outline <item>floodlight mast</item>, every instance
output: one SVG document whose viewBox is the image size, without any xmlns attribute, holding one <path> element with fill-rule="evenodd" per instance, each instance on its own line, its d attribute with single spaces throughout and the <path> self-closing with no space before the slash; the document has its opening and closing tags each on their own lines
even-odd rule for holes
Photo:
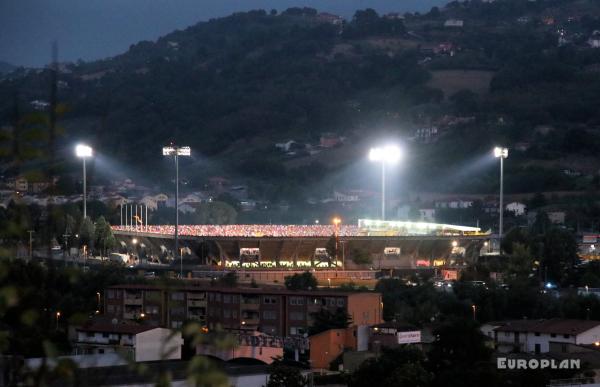
<svg viewBox="0 0 600 387">
<path fill-rule="evenodd" d="M 79 144 L 75 146 L 75 151 L 76 157 L 82 158 L 83 164 L 83 219 L 87 218 L 86 187 L 86 158 L 93 156 L 93 149 L 85 144 Z"/>
<path fill-rule="evenodd" d="M 183 258 L 181 253 L 179 250 L 179 235 L 178 231 L 179 221 L 178 200 L 179 192 L 179 177 L 178 158 L 181 156 L 191 156 L 191 150 L 189 146 L 179 147 L 171 144 L 171 145 L 163 147 L 162 152 L 164 156 L 172 156 L 174 157 L 176 173 L 175 182 L 176 189 L 175 202 L 175 211 L 176 215 L 175 230 L 175 256 L 179 253 L 180 261 L 180 278 L 183 279 Z"/>
<path fill-rule="evenodd" d="M 508 158 L 508 148 L 502 147 L 494 147 L 494 156 L 500 159 L 500 186 L 499 209 L 499 249 L 500 253 L 502 250 L 501 246 L 503 234 L 503 210 L 504 212 L 503 203 L 503 165 L 504 159 Z"/>
<path fill-rule="evenodd" d="M 376 162 L 381 162 L 382 172 L 381 170 L 382 175 L 381 182 L 382 185 L 381 190 L 381 216 L 382 220 L 385 220 L 385 167 L 386 163 L 391 164 L 396 164 L 400 159 L 402 154 L 400 148 L 394 145 L 387 145 L 389 146 L 371 148 L 369 152 L 369 160 Z"/>
</svg>

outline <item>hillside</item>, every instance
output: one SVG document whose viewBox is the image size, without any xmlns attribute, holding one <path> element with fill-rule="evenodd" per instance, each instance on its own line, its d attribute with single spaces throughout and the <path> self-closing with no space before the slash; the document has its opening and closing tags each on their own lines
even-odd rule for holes
<svg viewBox="0 0 600 387">
<path fill-rule="evenodd" d="M 1 61 L 0 62 L 0 75 L 6 74 L 9 73 L 17 68 L 17 67 L 7 62 Z"/>
<path fill-rule="evenodd" d="M 498 0 L 492 3 L 452 3 L 423 15 L 378 15 L 372 10 L 358 11 L 352 20 L 344 22 L 311 9 L 291 9 L 279 14 L 255 11 L 212 20 L 167 35 L 154 42 L 144 41 L 132 46 L 125 54 L 97 62 L 61 64 L 59 68 L 58 99 L 69 108 L 59 121 L 65 129 L 64 140 L 86 139 L 102 152 L 158 180 L 166 172 L 160 168 L 160 146 L 172 141 L 191 146 L 198 157 L 185 173 L 193 184 L 201 185 L 206 177 L 216 173 L 247 178 L 259 197 L 308 196 L 318 189 L 330 190 L 333 185 L 352 188 L 368 183 L 348 170 L 375 139 L 382 137 L 399 138 L 410 149 L 403 178 L 404 187 L 431 191 L 490 192 L 496 190 L 497 170 L 489 167 L 461 176 L 471 161 L 479 159 L 498 143 L 511 147 L 511 158 L 507 168 L 507 191 L 516 192 L 586 189 L 597 183 L 595 179 L 600 117 L 600 49 L 593 48 L 594 30 L 600 29 L 598 5 L 591 0 L 562 0 L 544 1 Z M 15 94 L 20 111 L 34 110 L 31 101 L 48 101 L 50 75 L 47 69 L 39 72 L 19 70 L 0 83 L 0 125 L 14 122 Z M 274 145 L 291 140 L 304 145 L 292 152 L 279 150 Z M 318 146 L 323 138 L 344 139 L 334 150 Z M 450 19 L 461 20 L 462 26 L 447 24 Z M 566 176 L 564 168 L 576 172 Z"/>
</svg>

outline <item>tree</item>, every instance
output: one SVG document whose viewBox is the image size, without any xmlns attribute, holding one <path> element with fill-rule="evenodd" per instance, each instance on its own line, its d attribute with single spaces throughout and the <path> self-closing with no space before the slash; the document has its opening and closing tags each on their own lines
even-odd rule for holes
<svg viewBox="0 0 600 387">
<path fill-rule="evenodd" d="M 192 217 L 195 223 L 200 224 L 234 224 L 236 220 L 237 214 L 236 210 L 230 205 L 226 203 L 217 201 L 206 203 L 201 203 Z"/>
<path fill-rule="evenodd" d="M 372 258 L 370 254 L 366 251 L 358 248 L 353 250 L 351 254 L 353 262 L 358 265 L 364 265 L 371 264 L 372 262 Z"/>
<path fill-rule="evenodd" d="M 108 250 L 112 249 L 116 245 L 116 241 L 109 223 L 105 219 L 103 216 L 100 216 L 95 224 L 95 245 L 101 249 L 103 255 L 106 256 Z"/>
<path fill-rule="evenodd" d="M 507 268 L 507 273 L 514 276 L 518 278 L 526 278 L 532 273 L 533 265 L 534 260 L 529 247 L 523 244 L 514 242 L 512 246 L 511 253 L 509 257 Z"/>
<path fill-rule="evenodd" d="M 317 285 L 317 279 L 308 271 L 301 274 L 295 274 L 291 276 L 285 276 L 285 285 L 288 290 L 309 290 L 316 289 Z"/>
<path fill-rule="evenodd" d="M 352 320 L 346 311 L 342 308 L 337 308 L 335 312 L 331 312 L 329 309 L 323 308 L 317 312 L 313 314 L 314 322 L 310 329 L 310 334 L 312 335 L 332 329 L 338 329 L 347 328 L 350 324 Z"/>
<path fill-rule="evenodd" d="M 337 256 L 338 252 L 338 243 L 336 235 L 334 233 L 328 240 L 326 244 L 325 248 L 331 260 L 335 260 Z"/>
<path fill-rule="evenodd" d="M 79 235 L 80 245 L 88 245 L 88 251 L 92 251 L 95 235 L 95 227 L 90 218 L 86 217 L 81 221 L 79 229 Z"/>
<path fill-rule="evenodd" d="M 266 387 L 304 387 L 309 383 L 305 377 L 304 378 L 298 368 L 289 366 L 283 364 L 279 361 L 275 361 L 270 367 L 270 371 L 269 380 Z"/>
<path fill-rule="evenodd" d="M 544 271 L 544 275 L 549 280 L 559 281 L 564 278 L 567 273 L 572 269 L 577 260 L 577 243 L 573 234 L 566 230 L 556 228 L 552 228 L 543 236 L 542 260 L 541 264 Z"/>
<path fill-rule="evenodd" d="M 351 376 L 348 382 L 348 387 L 375 386 L 389 387 L 396 386 L 404 387 L 415 386 L 424 387 L 429 385 L 434 376 L 424 368 L 425 357 L 422 351 L 412 346 L 391 348 L 383 347 L 379 357 L 367 359 L 360 366 Z"/>
</svg>

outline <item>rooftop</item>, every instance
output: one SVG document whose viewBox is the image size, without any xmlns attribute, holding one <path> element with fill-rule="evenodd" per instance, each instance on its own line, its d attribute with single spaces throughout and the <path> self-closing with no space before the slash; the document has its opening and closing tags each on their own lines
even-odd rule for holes
<svg viewBox="0 0 600 387">
<path fill-rule="evenodd" d="M 576 335 L 587 331 L 600 325 L 600 321 L 555 318 L 547 320 L 517 320 L 504 322 L 503 325 L 495 329 L 496 331 L 505 332 L 531 332 L 551 334 L 571 334 Z"/>
</svg>

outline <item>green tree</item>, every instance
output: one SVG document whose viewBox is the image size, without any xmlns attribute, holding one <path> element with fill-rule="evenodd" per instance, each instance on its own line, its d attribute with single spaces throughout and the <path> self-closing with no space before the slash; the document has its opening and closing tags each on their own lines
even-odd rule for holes
<svg viewBox="0 0 600 387">
<path fill-rule="evenodd" d="M 95 234 L 95 228 L 94 224 L 90 218 L 86 217 L 87 218 L 82 219 L 80 224 L 79 231 L 79 240 L 81 245 L 88 245 L 88 251 L 92 251 Z"/>
<path fill-rule="evenodd" d="M 347 328 L 350 324 L 352 320 L 350 316 L 343 308 L 338 308 L 333 312 L 326 308 L 322 308 L 317 312 L 313 314 L 314 322 L 309 331 L 311 335 L 317 334 L 331 329 L 336 329 Z"/>
<path fill-rule="evenodd" d="M 533 265 L 534 260 L 530 250 L 526 245 L 519 243 L 513 243 L 512 252 L 508 259 L 507 274 L 512 275 L 518 278 L 526 278 L 532 273 Z"/>
<path fill-rule="evenodd" d="M 417 348 L 409 346 L 403 347 L 390 348 L 382 347 L 380 356 L 368 359 L 350 376 L 348 383 L 348 387 L 377 386 L 382 386 L 389 387 L 397 386 L 404 387 L 415 386 L 424 387 L 429 386 L 434 376 L 425 369 L 425 357 L 423 352 Z"/>
<path fill-rule="evenodd" d="M 335 260 L 337 256 L 338 252 L 338 243 L 336 235 L 334 233 L 328 240 L 326 244 L 325 248 L 331 260 Z"/>
<path fill-rule="evenodd" d="M 306 378 L 302 376 L 301 372 L 298 368 L 289 366 L 283 364 L 279 361 L 275 361 L 270 367 L 270 371 L 269 380 L 266 387 L 302 387 L 307 386 L 308 382 Z"/>
<path fill-rule="evenodd" d="M 351 254 L 352 260 L 355 264 L 360 265 L 367 265 L 372 263 L 372 258 L 370 254 L 366 251 L 362 249 L 356 249 L 352 250 Z"/>
<path fill-rule="evenodd" d="M 307 271 L 301 274 L 295 274 L 291 276 L 285 276 L 285 285 L 288 290 L 309 290 L 316 289 L 318 283 L 316 278 L 309 272 Z"/>
<path fill-rule="evenodd" d="M 573 267 L 577 260 L 577 243 L 573 234 L 566 230 L 555 228 L 551 228 L 543 237 L 542 260 L 541 265 L 548 280 L 559 281 L 563 280 Z"/>
<path fill-rule="evenodd" d="M 109 223 L 105 219 L 102 215 L 97 220 L 95 224 L 95 246 L 101 249 L 102 255 L 106 256 L 108 250 L 110 250 L 114 248 L 116 244 L 116 241 Z"/>
<path fill-rule="evenodd" d="M 234 224 L 236 220 L 237 214 L 236 210 L 230 205 L 226 203 L 218 201 L 212 201 L 214 202 L 202 203 L 198 206 L 196 211 L 192 216 L 194 223 L 201 224 Z"/>
</svg>

